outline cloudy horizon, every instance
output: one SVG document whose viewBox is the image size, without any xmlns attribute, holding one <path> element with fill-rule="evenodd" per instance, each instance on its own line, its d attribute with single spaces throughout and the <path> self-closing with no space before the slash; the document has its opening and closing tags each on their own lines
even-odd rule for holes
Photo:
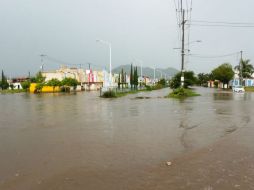
<svg viewBox="0 0 254 190">
<path fill-rule="evenodd" d="M 15 0 L 0 0 L 0 20 L 1 24 L 0 37 L 0 69 L 3 69 L 8 76 L 20 76 L 25 75 L 29 72 L 34 73 L 40 69 L 41 63 L 41 54 L 72 64 L 81 64 L 87 68 L 89 63 L 97 67 L 103 68 L 108 67 L 108 48 L 105 44 L 96 43 L 96 39 L 106 40 L 112 44 L 112 68 L 130 63 L 135 59 L 142 60 L 145 67 L 167 68 L 172 67 L 180 70 L 180 51 L 172 49 L 179 46 L 179 30 L 176 23 L 174 0 L 131 0 L 127 1 L 111 0 L 71 0 L 25 0 L 21 1 Z M 252 47 L 254 40 L 252 36 L 254 28 L 201 27 L 197 26 L 191 26 L 190 41 L 202 39 L 202 43 L 195 43 L 190 46 L 191 54 L 206 55 L 222 55 L 234 52 L 244 51 L 244 58 L 249 59 L 254 63 L 254 51 Z M 254 1 L 248 0 L 234 2 L 227 0 L 222 1 L 218 0 L 193 0 L 192 20 L 199 20 L 241 22 L 254 22 L 254 17 L 251 9 L 254 5 Z M 203 72 L 209 72 L 215 67 L 227 61 L 234 66 L 239 62 L 239 54 L 234 56 L 211 59 L 205 59 L 190 57 L 186 66 L 186 70 L 192 70 L 196 73 Z M 61 63 L 45 58 L 44 63 L 45 70 L 57 69 Z"/>
</svg>

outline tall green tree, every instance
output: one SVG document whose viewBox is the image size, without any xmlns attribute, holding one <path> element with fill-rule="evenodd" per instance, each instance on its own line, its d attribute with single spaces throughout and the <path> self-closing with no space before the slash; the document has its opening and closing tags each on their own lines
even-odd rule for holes
<svg viewBox="0 0 254 190">
<path fill-rule="evenodd" d="M 242 66 L 242 77 L 245 78 L 252 78 L 252 74 L 254 73 L 254 68 L 252 64 L 250 64 L 250 60 L 248 59 L 246 60 L 241 60 L 241 63 L 240 63 Z M 239 71 L 240 71 L 240 67 L 239 65 L 234 68 L 237 69 Z"/>
<path fill-rule="evenodd" d="M 203 86 L 207 86 L 207 83 L 210 79 L 210 74 L 200 73 L 196 76 L 198 77 L 197 80 L 197 85 Z"/>
<path fill-rule="evenodd" d="M 9 86 L 8 81 L 7 83 L 7 79 L 4 74 L 4 73 L 3 69 L 2 72 L 0 86 L 2 89 L 3 90 L 8 88 Z"/>
<path fill-rule="evenodd" d="M 136 90 L 138 86 L 138 72 L 137 65 L 134 70 L 134 84 Z"/>
<path fill-rule="evenodd" d="M 223 88 L 225 83 L 226 84 L 228 85 L 228 84 L 231 79 L 233 79 L 234 75 L 234 72 L 231 65 L 229 63 L 225 63 L 216 68 L 212 71 L 212 74 L 215 80 L 218 80 L 223 83 Z"/>
<path fill-rule="evenodd" d="M 124 84 L 125 83 L 124 78 L 124 72 L 122 67 L 121 74 L 121 79 L 122 89 Z"/>
<path fill-rule="evenodd" d="M 196 84 L 197 78 L 196 79 L 195 75 L 193 71 L 185 71 L 184 76 L 185 77 L 184 84 L 184 88 L 188 88 L 190 86 L 194 86 L 192 85 Z M 174 76 L 170 82 L 170 86 L 172 89 L 176 89 L 181 87 L 181 75 L 182 75 L 180 71 L 179 73 L 178 73 Z"/>
<path fill-rule="evenodd" d="M 120 90 L 121 80 L 121 74 L 119 72 L 118 81 L 118 87 Z"/>
<path fill-rule="evenodd" d="M 126 88 L 127 79 L 126 81 L 127 73 L 125 71 L 124 76 L 124 80 L 125 86 Z"/>
<path fill-rule="evenodd" d="M 133 80 L 134 82 L 133 77 L 133 67 L 131 63 L 130 79 L 131 90 L 133 87 Z"/>
<path fill-rule="evenodd" d="M 136 81 L 136 67 L 134 67 L 133 77 L 133 81 L 134 89 L 136 89 L 136 83 L 135 85 Z"/>
</svg>

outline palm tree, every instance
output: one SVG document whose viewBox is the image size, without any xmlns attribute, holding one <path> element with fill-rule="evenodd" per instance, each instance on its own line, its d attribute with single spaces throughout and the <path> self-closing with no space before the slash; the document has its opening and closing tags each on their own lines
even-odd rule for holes
<svg viewBox="0 0 254 190">
<path fill-rule="evenodd" d="M 250 64 L 250 60 L 248 59 L 246 60 L 241 60 L 242 70 L 242 77 L 245 78 L 252 78 L 252 74 L 254 73 L 254 68 L 252 64 Z M 240 70 L 239 65 L 234 68 L 237 69 L 239 72 Z"/>
</svg>

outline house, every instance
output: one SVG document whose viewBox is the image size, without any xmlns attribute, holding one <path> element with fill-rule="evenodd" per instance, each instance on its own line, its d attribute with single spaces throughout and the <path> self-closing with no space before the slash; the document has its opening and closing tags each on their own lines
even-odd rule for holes
<svg viewBox="0 0 254 190">
<path fill-rule="evenodd" d="M 81 83 L 85 82 L 85 79 L 86 75 L 83 69 L 75 68 L 69 68 L 65 66 L 61 66 L 60 69 L 59 69 L 55 71 L 42 72 L 42 76 L 46 78 L 45 79 L 46 82 L 52 79 L 57 79 L 61 81 L 65 78 L 71 78 L 75 79 L 79 82 Z"/>
<path fill-rule="evenodd" d="M 13 78 L 9 80 L 7 80 L 8 83 L 10 87 L 9 88 L 9 89 L 14 89 L 16 90 L 23 89 L 21 83 L 29 80 L 29 78 L 25 77 L 16 77 L 18 78 Z M 12 85 L 12 88 L 11 87 Z"/>
<path fill-rule="evenodd" d="M 235 72 L 234 79 L 230 81 L 230 85 L 228 86 L 232 86 L 231 87 L 240 85 L 249 87 L 250 86 L 254 86 L 254 75 L 253 73 L 251 78 L 243 78 L 242 80 L 242 84 L 240 84 L 240 82 L 239 71 L 235 70 Z"/>
</svg>

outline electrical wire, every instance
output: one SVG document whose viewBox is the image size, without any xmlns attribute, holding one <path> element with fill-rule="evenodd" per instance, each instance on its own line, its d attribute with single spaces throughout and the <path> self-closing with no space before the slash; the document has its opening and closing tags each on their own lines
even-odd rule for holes
<svg viewBox="0 0 254 190">
<path fill-rule="evenodd" d="M 253 28 L 254 26 L 254 25 L 230 25 L 216 24 L 194 24 L 190 23 L 192 24 L 185 24 L 188 25 L 195 26 L 210 27 L 225 27 L 240 28 Z"/>
<path fill-rule="evenodd" d="M 226 57 L 235 56 L 240 54 L 240 52 L 233 52 L 235 53 L 231 53 L 222 55 L 215 55 L 211 56 L 210 54 L 210 56 L 206 56 L 195 54 L 190 54 L 189 56 L 193 57 L 202 58 L 210 58 L 208 59 L 215 58 L 219 58 Z"/>
<path fill-rule="evenodd" d="M 248 22 L 232 22 L 218 21 L 212 21 L 198 20 L 192 20 L 192 22 L 201 23 L 206 23 L 219 24 L 223 24 L 238 25 L 254 25 L 254 23 Z"/>
<path fill-rule="evenodd" d="M 73 66 L 77 66 L 75 67 L 80 66 L 89 65 L 89 64 L 96 67 L 100 68 L 104 68 L 102 69 L 107 68 L 96 64 L 91 63 L 87 63 L 83 64 L 85 63 L 76 64 L 72 64 L 72 63 L 61 60 L 58 59 L 51 56 L 47 56 L 49 55 L 45 56 L 45 60 L 46 59 L 54 63 L 57 63 L 57 65 L 62 65 Z"/>
</svg>

